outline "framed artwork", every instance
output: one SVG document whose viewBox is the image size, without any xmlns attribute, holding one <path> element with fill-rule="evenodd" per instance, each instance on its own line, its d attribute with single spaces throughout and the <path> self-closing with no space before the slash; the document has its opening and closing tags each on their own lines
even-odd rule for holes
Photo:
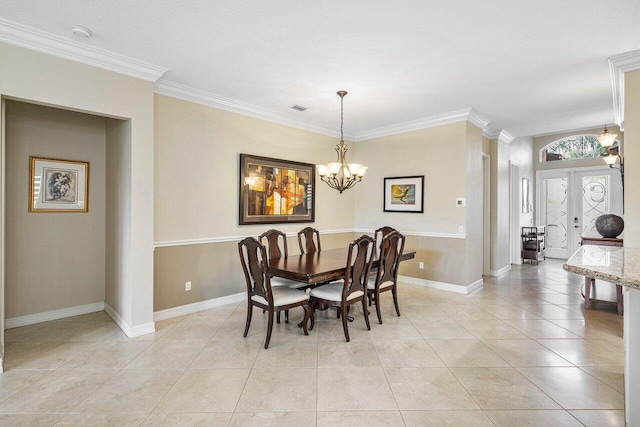
<svg viewBox="0 0 640 427">
<path fill-rule="evenodd" d="M 87 162 L 30 157 L 29 212 L 75 212 L 84 213 L 88 212 L 89 163 Z"/>
<path fill-rule="evenodd" d="M 315 217 L 315 165 L 285 160 L 256 156 L 245 154 L 240 154 L 239 211 L 239 225 L 305 222 L 313 222 Z"/>
<path fill-rule="evenodd" d="M 531 211 L 530 197 L 529 190 L 529 179 L 525 178 L 522 178 L 522 187 L 521 191 L 522 203 L 522 213 L 530 213 Z"/>
<path fill-rule="evenodd" d="M 384 178 L 384 212 L 400 212 L 423 213 L 424 209 L 424 175 L 418 176 L 396 177 Z"/>
</svg>

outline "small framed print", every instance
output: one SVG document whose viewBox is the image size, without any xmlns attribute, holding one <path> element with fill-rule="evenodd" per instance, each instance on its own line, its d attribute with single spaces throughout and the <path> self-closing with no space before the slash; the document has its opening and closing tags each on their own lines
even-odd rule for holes
<svg viewBox="0 0 640 427">
<path fill-rule="evenodd" d="M 89 162 L 30 157 L 29 212 L 37 213 L 54 212 L 75 212 L 84 213 L 88 212 Z"/>
<path fill-rule="evenodd" d="M 384 178 L 384 212 L 400 212 L 423 213 L 424 209 L 423 203 L 424 201 L 424 175 L 418 176 L 398 177 Z"/>
</svg>

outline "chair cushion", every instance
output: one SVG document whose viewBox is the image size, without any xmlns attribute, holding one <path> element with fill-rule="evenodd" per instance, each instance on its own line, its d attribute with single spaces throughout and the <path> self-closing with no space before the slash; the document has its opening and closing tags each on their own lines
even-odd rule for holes
<svg viewBox="0 0 640 427">
<path fill-rule="evenodd" d="M 285 286 L 281 286 L 279 287 L 272 287 L 272 293 L 274 301 L 274 306 L 281 306 L 293 304 L 304 301 L 306 301 L 309 299 L 309 295 L 305 292 Z M 268 305 L 267 301 L 261 296 L 257 295 L 253 295 L 251 299 L 264 305 Z"/>
<path fill-rule="evenodd" d="M 374 290 L 375 288 L 376 277 L 369 277 L 367 287 L 369 289 Z M 384 282 L 380 284 L 380 289 L 382 289 L 390 287 L 394 285 L 394 282 L 389 280 Z"/>
<path fill-rule="evenodd" d="M 276 287 L 285 286 L 292 288 L 297 289 L 307 286 L 307 285 L 308 284 L 284 278 L 276 277 L 271 277 L 271 283 L 272 287 Z"/>
<path fill-rule="evenodd" d="M 344 281 L 339 281 L 313 288 L 310 292 L 310 296 L 315 297 L 321 299 L 332 301 L 342 301 L 342 292 L 344 284 Z M 347 299 L 350 300 L 361 296 L 365 293 L 362 291 L 355 291 L 350 294 Z"/>
</svg>

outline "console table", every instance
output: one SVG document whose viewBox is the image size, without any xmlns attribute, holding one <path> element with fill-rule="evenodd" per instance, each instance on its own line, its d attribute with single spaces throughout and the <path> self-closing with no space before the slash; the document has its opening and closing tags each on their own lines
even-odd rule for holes
<svg viewBox="0 0 640 427">
<path fill-rule="evenodd" d="M 623 315 L 623 294 L 621 285 L 613 285 L 613 287 L 607 283 L 601 283 L 597 290 L 595 278 L 585 276 L 584 294 L 585 302 L 585 309 L 590 309 L 593 303 L 613 304 L 617 306 L 618 315 Z M 608 246 L 623 247 L 623 239 L 596 237 L 587 237 L 583 236 L 581 239 L 581 245 L 591 245 Z"/>
</svg>

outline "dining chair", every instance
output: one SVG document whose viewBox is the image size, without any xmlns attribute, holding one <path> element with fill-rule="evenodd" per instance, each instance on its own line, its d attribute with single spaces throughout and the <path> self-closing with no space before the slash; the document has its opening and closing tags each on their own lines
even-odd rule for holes
<svg viewBox="0 0 640 427">
<path fill-rule="evenodd" d="M 391 290 L 397 315 L 400 316 L 397 292 L 397 279 L 400 262 L 400 257 L 403 253 L 405 242 L 405 236 L 397 231 L 393 231 L 388 234 L 382 239 L 379 249 L 380 254 L 377 272 L 369 277 L 367 285 L 369 302 L 373 301 L 376 307 L 376 311 L 379 323 L 382 324 L 381 310 L 380 305 L 380 293 Z"/>
<path fill-rule="evenodd" d="M 284 257 L 288 257 L 287 237 L 284 232 L 275 229 L 271 229 L 258 236 L 259 242 L 264 245 L 267 250 L 268 259 Z M 298 289 L 306 286 L 306 284 L 289 279 L 271 276 L 271 283 L 272 287 L 286 286 L 291 288 Z M 288 314 L 288 310 L 285 310 L 285 323 L 288 323 L 289 318 Z M 278 311 L 276 321 L 280 324 L 280 314 Z"/>
<path fill-rule="evenodd" d="M 247 237 L 237 244 L 247 287 L 247 318 L 243 337 L 247 336 L 252 318 L 253 306 L 259 307 L 268 312 L 267 334 L 264 349 L 268 348 L 272 332 L 274 313 L 301 306 L 305 312 L 305 320 L 307 316 L 309 295 L 303 291 L 285 286 L 272 287 L 268 267 L 268 262 L 266 247 L 253 237 Z M 302 326 L 305 335 L 308 335 L 306 321 Z"/>
<path fill-rule="evenodd" d="M 306 227 L 298 232 L 298 241 L 300 249 L 301 254 L 317 252 L 321 251 L 320 238 L 319 231 L 311 227 Z"/>
<path fill-rule="evenodd" d="M 384 226 L 375 230 L 374 236 L 376 243 L 377 258 L 381 257 L 380 256 L 379 248 L 383 238 L 387 236 L 388 234 L 397 230 L 392 227 L 388 226 Z"/>
<path fill-rule="evenodd" d="M 369 236 L 363 235 L 349 245 L 346 266 L 346 273 L 343 280 L 319 286 L 310 291 L 309 308 L 303 321 L 306 326 L 309 316 L 311 320 L 310 331 L 315 325 L 315 310 L 319 305 L 339 307 L 346 341 L 350 341 L 348 330 L 348 308 L 358 302 L 362 303 L 365 321 L 368 331 L 370 326 L 366 304 L 367 282 L 373 258 L 375 240 Z"/>
</svg>

